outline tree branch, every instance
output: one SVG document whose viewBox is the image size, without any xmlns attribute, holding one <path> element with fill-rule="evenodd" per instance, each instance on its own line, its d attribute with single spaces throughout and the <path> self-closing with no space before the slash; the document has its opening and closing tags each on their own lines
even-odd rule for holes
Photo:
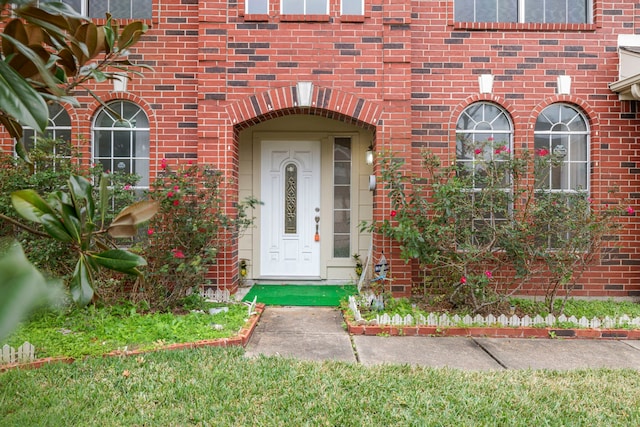
<svg viewBox="0 0 640 427">
<path fill-rule="evenodd" d="M 37 236 L 49 238 L 52 237 L 47 234 L 43 232 L 41 232 L 23 224 L 3 214 L 0 214 L 0 219 L 1 219 L 12 224 L 13 225 L 18 227 L 25 231 L 26 231 Z"/>
</svg>

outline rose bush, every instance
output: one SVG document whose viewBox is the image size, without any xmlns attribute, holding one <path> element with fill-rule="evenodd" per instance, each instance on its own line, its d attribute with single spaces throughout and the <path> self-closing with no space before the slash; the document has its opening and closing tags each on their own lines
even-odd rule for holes
<svg viewBox="0 0 640 427">
<path fill-rule="evenodd" d="M 515 157 L 505 143 L 488 141 L 468 148 L 477 158 L 472 170 L 465 164 L 442 165 L 437 155 L 427 151 L 423 152 L 421 174 L 413 174 L 404 168 L 404 163 L 389 153 L 381 153 L 381 174 L 391 205 L 390 217 L 378 222 L 361 224 L 362 228 L 379 233 L 396 241 L 400 246 L 402 258 L 407 261 L 417 260 L 423 270 L 424 282 L 413 289 L 420 289 L 424 295 L 442 293 L 453 306 L 466 306 L 476 313 L 507 300 L 509 296 L 531 288 L 544 295 L 547 304 L 552 311 L 558 295 L 568 296 L 586 269 L 596 258 L 607 255 L 610 243 L 605 243 L 619 225 L 615 217 L 626 213 L 619 203 L 613 206 L 614 194 L 607 196 L 608 204 L 596 205 L 583 190 L 550 192 L 535 187 L 560 160 L 544 149 L 532 154 L 525 150 Z M 634 213 L 632 208 L 627 208 L 626 214 Z"/>
</svg>

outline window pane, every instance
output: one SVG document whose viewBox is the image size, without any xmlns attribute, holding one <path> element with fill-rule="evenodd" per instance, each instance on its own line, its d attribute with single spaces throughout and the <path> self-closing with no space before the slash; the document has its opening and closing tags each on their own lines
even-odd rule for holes
<svg viewBox="0 0 640 427">
<path fill-rule="evenodd" d="M 246 13 L 251 14 L 268 14 L 268 0 L 247 0 L 246 9 Z"/>
<path fill-rule="evenodd" d="M 304 14 L 304 5 L 303 1 L 299 0 L 282 0 L 282 14 Z"/>
<path fill-rule="evenodd" d="M 566 23 L 567 19 L 566 10 L 566 0 L 545 0 L 545 23 Z"/>
<path fill-rule="evenodd" d="M 305 0 L 306 4 L 306 14 L 328 14 L 327 1 L 329 0 Z"/>
<path fill-rule="evenodd" d="M 517 0 L 498 0 L 498 22 L 518 22 L 518 15 Z"/>
<path fill-rule="evenodd" d="M 334 233 L 350 233 L 350 212 L 345 210 L 346 211 L 334 211 Z"/>
<path fill-rule="evenodd" d="M 130 138 L 130 134 L 127 132 L 118 132 L 114 134 L 114 148 L 113 157 L 131 157 L 131 146 L 129 138 Z"/>
<path fill-rule="evenodd" d="M 497 22 L 497 4 L 496 0 L 476 0 L 476 18 L 475 22 Z"/>
<path fill-rule="evenodd" d="M 152 19 L 152 0 L 133 0 L 133 14 L 132 18 L 141 19 Z"/>
<path fill-rule="evenodd" d="M 544 21 L 544 8 L 541 0 L 525 0 L 525 22 L 533 22 L 540 23 Z"/>
<path fill-rule="evenodd" d="M 114 18 L 131 18 L 131 0 L 110 0 L 110 12 Z"/>
<path fill-rule="evenodd" d="M 350 257 L 350 240 L 348 235 L 334 235 L 334 258 L 346 258 Z"/>
<path fill-rule="evenodd" d="M 334 153 L 334 160 L 347 160 L 345 161 L 351 160 L 351 138 L 335 138 L 334 145 L 335 146 Z"/>
<path fill-rule="evenodd" d="M 138 186 L 147 187 L 149 186 L 149 165 L 150 163 L 148 159 L 140 159 L 134 161 L 134 168 L 133 173 L 141 177 L 137 184 Z"/>
<path fill-rule="evenodd" d="M 334 209 L 350 209 L 350 186 L 342 186 L 340 187 L 334 187 Z"/>
<path fill-rule="evenodd" d="M 574 161 L 587 162 L 587 151 L 586 136 L 573 136 L 570 143 L 569 150 L 569 160 Z"/>
<path fill-rule="evenodd" d="M 105 18 L 106 14 L 108 11 L 108 2 L 103 0 L 89 0 L 87 15 L 93 18 Z"/>
<path fill-rule="evenodd" d="M 111 133 L 107 131 L 95 131 L 95 135 L 97 142 L 94 148 L 94 156 L 99 157 L 111 157 Z"/>
<path fill-rule="evenodd" d="M 455 21 L 462 22 L 474 22 L 474 0 L 455 0 L 454 9 Z"/>
<path fill-rule="evenodd" d="M 344 15 L 363 15 L 363 0 L 342 0 L 342 8 L 341 13 Z"/>
<path fill-rule="evenodd" d="M 336 162 L 334 168 L 334 185 L 349 185 L 351 180 L 350 179 L 351 175 L 350 174 L 350 166 L 351 166 L 349 162 Z"/>
<path fill-rule="evenodd" d="M 62 3 L 69 5 L 72 8 L 77 12 L 80 13 L 82 12 L 81 7 L 81 0 L 62 0 Z"/>
<path fill-rule="evenodd" d="M 568 0 L 568 16 L 567 23 L 585 23 L 589 22 L 588 17 L 587 0 Z"/>
</svg>

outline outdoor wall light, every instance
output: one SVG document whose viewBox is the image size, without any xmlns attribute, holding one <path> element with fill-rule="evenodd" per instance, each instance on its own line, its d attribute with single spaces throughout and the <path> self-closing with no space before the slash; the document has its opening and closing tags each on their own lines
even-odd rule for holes
<svg viewBox="0 0 640 427">
<path fill-rule="evenodd" d="M 373 165 L 374 157 L 374 153 L 372 145 L 369 145 L 369 146 L 365 154 L 365 161 L 367 165 Z"/>
<path fill-rule="evenodd" d="M 493 88 L 494 76 L 491 74 L 483 74 L 478 77 L 479 85 L 479 89 L 481 94 L 488 94 L 492 93 Z"/>
</svg>

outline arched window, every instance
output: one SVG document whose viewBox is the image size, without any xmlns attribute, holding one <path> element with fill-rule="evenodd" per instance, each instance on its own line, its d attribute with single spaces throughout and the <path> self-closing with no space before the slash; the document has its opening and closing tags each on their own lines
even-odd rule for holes
<svg viewBox="0 0 640 427">
<path fill-rule="evenodd" d="M 458 176 L 468 192 L 469 198 L 468 208 L 458 214 L 457 221 L 461 224 L 470 223 L 473 234 L 468 236 L 471 244 L 485 244 L 491 240 L 491 231 L 509 219 L 512 205 L 511 188 L 511 176 L 507 165 L 512 153 L 512 139 L 513 127 L 509 116 L 505 110 L 494 104 L 486 102 L 477 102 L 464 109 L 457 122 L 456 129 L 456 155 Z M 499 191 L 486 191 L 487 186 Z"/>
<path fill-rule="evenodd" d="M 51 166 L 55 169 L 58 162 L 56 159 L 68 159 L 72 156 L 71 149 L 71 120 L 69 115 L 62 105 L 56 103 L 48 104 L 48 123 L 44 135 L 34 129 L 27 126 L 23 127 L 22 143 L 25 148 L 30 151 L 36 148 L 44 154 L 46 158 L 47 167 Z M 39 163 L 38 167 L 44 166 Z M 50 157 L 51 163 L 48 162 Z"/>
<path fill-rule="evenodd" d="M 62 140 L 70 143 L 71 139 L 71 120 L 69 115 L 65 109 L 58 103 L 53 103 L 48 105 L 48 124 L 44 134 L 39 133 L 35 129 L 25 126 L 23 129 L 23 134 L 22 141 L 25 147 L 29 150 L 38 146 L 38 139 L 45 138 L 51 140 Z"/>
<path fill-rule="evenodd" d="M 149 121 L 143 110 L 134 103 L 126 101 L 115 101 L 102 108 L 96 116 L 93 126 L 93 147 L 92 151 L 94 163 L 100 163 L 105 171 L 126 173 L 138 175 L 140 178 L 137 184 L 137 188 L 149 188 L 150 140 Z"/>
<path fill-rule="evenodd" d="M 478 189 L 483 187 L 482 179 L 477 179 L 482 176 L 484 163 L 491 160 L 500 161 L 509 156 L 512 151 L 512 138 L 513 128 L 509 117 L 505 110 L 492 103 L 480 102 L 471 105 L 464 110 L 457 121 L 456 130 L 456 153 L 457 163 L 460 169 L 460 173 L 472 175 L 473 179 L 473 188 Z"/>
<path fill-rule="evenodd" d="M 549 106 L 543 110 L 537 119 L 534 132 L 535 140 L 534 147 L 536 155 L 549 161 L 536 161 L 536 189 L 552 192 L 589 192 L 589 138 L 590 134 L 587 121 L 582 113 L 572 106 L 567 104 L 558 103 Z"/>
</svg>

